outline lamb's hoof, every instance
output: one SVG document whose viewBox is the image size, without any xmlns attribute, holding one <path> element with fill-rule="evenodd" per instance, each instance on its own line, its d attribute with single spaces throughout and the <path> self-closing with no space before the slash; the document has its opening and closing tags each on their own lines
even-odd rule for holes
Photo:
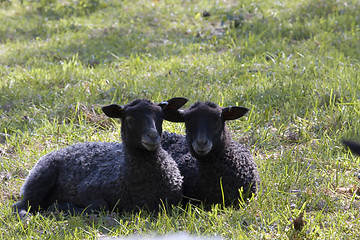
<svg viewBox="0 0 360 240">
<path fill-rule="evenodd" d="M 29 220 L 32 215 L 32 214 L 28 212 L 25 210 L 21 210 L 17 213 L 19 217 L 21 220 Z"/>
</svg>

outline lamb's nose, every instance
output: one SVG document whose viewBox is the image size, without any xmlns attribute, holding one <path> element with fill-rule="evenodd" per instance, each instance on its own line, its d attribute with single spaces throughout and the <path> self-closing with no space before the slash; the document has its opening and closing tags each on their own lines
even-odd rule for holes
<svg viewBox="0 0 360 240">
<path fill-rule="evenodd" d="M 148 136 L 149 138 L 150 139 L 154 141 L 155 141 L 160 137 L 157 131 L 153 130 L 151 132 L 150 130 L 147 134 L 147 138 Z"/>
<path fill-rule="evenodd" d="M 201 148 L 205 147 L 206 145 L 207 147 L 208 141 L 206 138 L 200 138 L 202 139 L 197 139 L 196 141 L 198 146 Z"/>
</svg>

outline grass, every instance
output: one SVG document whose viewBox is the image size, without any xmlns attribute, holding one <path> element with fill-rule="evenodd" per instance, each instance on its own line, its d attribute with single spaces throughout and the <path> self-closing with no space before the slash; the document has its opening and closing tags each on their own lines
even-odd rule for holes
<svg viewBox="0 0 360 240">
<path fill-rule="evenodd" d="M 0 138 L 0 235 L 2 239 L 78 239 L 137 234 L 162 234 L 183 231 L 198 235 L 215 235 L 230 239 L 352 239 L 359 236 L 359 183 L 356 177 L 360 160 L 343 147 L 341 139 L 360 140 L 360 44 L 360 5 L 358 1 L 315 0 L 285 1 L 182 1 L 136 1 L 88 0 L 80 1 L 6 0 L 0 2 Z M 102 213 L 98 216 L 64 216 L 60 214 L 39 214 L 26 221 L 19 220 L 11 212 L 11 206 L 19 197 L 19 190 L 28 172 L 42 155 L 78 142 L 93 141 L 120 141 L 119 123 L 108 119 L 101 112 L 99 106 L 114 102 L 124 104 L 136 98 L 146 98 L 159 102 L 175 96 L 185 96 L 192 102 L 199 100 L 210 100 L 223 106 L 234 105 L 245 106 L 251 110 L 246 117 L 228 124 L 234 138 L 249 147 L 258 166 L 262 180 L 262 188 L 257 198 L 236 208 L 226 208 L 216 205 L 209 211 L 192 206 L 183 209 L 177 206 L 154 215 L 145 211 L 131 214 Z M 300 231 L 294 231 L 292 221 L 304 212 L 305 227 Z M 184 125 L 164 122 L 164 130 L 184 133 Z"/>
</svg>

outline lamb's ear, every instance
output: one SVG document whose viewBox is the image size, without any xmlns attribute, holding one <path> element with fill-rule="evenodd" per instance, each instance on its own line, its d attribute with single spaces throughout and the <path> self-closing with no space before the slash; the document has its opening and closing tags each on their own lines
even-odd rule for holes
<svg viewBox="0 0 360 240">
<path fill-rule="evenodd" d="M 185 104 L 187 103 L 188 99 L 181 97 L 176 97 L 163 102 L 159 103 L 159 106 L 163 109 L 164 117 L 165 120 L 173 122 L 184 122 L 184 120 L 183 111 L 178 109 L 180 108 Z"/>
<path fill-rule="evenodd" d="M 239 118 L 245 115 L 249 110 L 249 109 L 243 107 L 233 106 L 229 106 L 231 107 L 226 107 L 222 109 L 222 113 L 221 115 L 224 120 L 234 120 Z"/>
<path fill-rule="evenodd" d="M 352 141 L 344 140 L 343 139 L 343 143 L 347 146 L 348 146 L 351 151 L 356 154 L 360 156 L 360 144 Z"/>
<path fill-rule="evenodd" d="M 167 109 L 163 110 L 164 115 L 164 119 L 168 121 L 175 122 L 184 122 L 185 120 L 184 115 L 184 111 L 182 110 L 174 109 L 170 109 L 166 110 Z"/>
<path fill-rule="evenodd" d="M 104 106 L 103 105 L 102 110 L 105 114 L 107 116 L 111 118 L 122 118 L 123 116 L 124 110 L 124 106 L 119 105 L 115 104 L 111 104 L 111 105 Z"/>
<path fill-rule="evenodd" d="M 174 97 L 176 98 L 172 98 L 166 101 L 162 102 L 158 104 L 163 110 L 176 110 L 180 108 L 188 102 L 188 100 L 187 98 L 179 97 Z"/>
</svg>

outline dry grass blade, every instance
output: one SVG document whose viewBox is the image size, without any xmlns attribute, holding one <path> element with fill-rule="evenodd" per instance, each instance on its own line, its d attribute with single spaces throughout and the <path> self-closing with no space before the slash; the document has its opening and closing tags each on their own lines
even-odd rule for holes
<svg viewBox="0 0 360 240">
<path fill-rule="evenodd" d="M 293 220 L 293 225 L 295 230 L 297 231 L 301 231 L 303 228 L 306 222 L 304 221 L 303 216 L 303 211 L 297 218 Z"/>
</svg>

